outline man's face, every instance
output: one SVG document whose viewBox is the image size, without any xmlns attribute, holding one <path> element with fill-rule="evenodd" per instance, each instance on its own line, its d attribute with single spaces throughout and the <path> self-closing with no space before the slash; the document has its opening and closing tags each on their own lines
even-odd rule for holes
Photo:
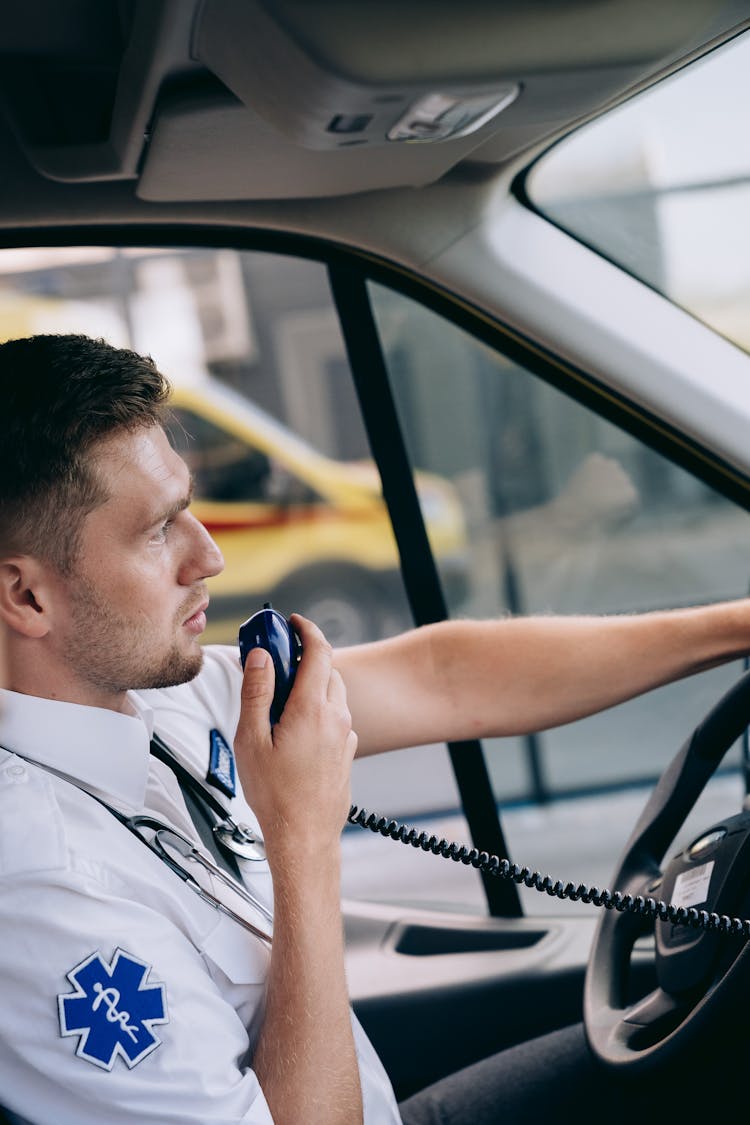
<svg viewBox="0 0 750 1125">
<path fill-rule="evenodd" d="M 85 517 L 78 555 L 71 575 L 62 580 L 68 607 L 55 645 L 75 678 L 106 698 L 128 690 L 169 686 L 194 678 L 203 663 L 200 636 L 205 627 L 205 611 L 208 601 L 204 580 L 224 569 L 221 553 L 202 525 L 188 511 L 192 485 L 186 464 L 172 448 L 162 428 L 155 425 L 117 434 L 102 441 L 91 453 L 92 465 L 106 489 L 108 500 Z"/>
</svg>

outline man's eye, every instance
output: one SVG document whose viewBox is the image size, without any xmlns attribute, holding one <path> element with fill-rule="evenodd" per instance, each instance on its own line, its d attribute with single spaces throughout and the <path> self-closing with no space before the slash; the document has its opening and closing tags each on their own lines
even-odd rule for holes
<svg viewBox="0 0 750 1125">
<path fill-rule="evenodd" d="M 173 517 L 167 520 L 157 529 L 152 538 L 159 540 L 162 540 L 166 538 L 168 533 L 174 522 Z"/>
</svg>

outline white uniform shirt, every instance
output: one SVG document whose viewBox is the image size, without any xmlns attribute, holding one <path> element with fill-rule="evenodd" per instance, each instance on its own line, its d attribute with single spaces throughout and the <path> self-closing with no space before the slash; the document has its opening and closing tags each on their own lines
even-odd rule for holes
<svg viewBox="0 0 750 1125">
<path fill-rule="evenodd" d="M 126 815 L 147 812 L 199 842 L 173 772 L 148 753 L 152 728 L 196 778 L 205 780 L 211 729 L 218 729 L 231 746 L 239 712 L 240 669 L 234 648 L 207 647 L 203 671 L 192 683 L 169 689 L 131 693 L 134 715 L 3 692 L 0 768 L 0 1102 L 39 1125 L 117 1125 L 124 1122 L 189 1124 L 271 1123 L 271 1114 L 250 1063 L 262 1020 L 265 979 L 270 957 L 269 948 L 235 921 L 205 903 L 91 795 Z M 352 1014 L 367 1125 L 395 1125 L 401 1120 L 388 1078 L 361 1026 Z M 241 861 L 245 883 L 257 899 L 271 905 L 271 878 L 266 862 Z M 238 795 L 231 800 L 214 790 L 236 821 L 258 827 L 237 783 Z M 261 915 L 235 899 L 231 906 L 264 930 L 269 924 Z"/>
</svg>

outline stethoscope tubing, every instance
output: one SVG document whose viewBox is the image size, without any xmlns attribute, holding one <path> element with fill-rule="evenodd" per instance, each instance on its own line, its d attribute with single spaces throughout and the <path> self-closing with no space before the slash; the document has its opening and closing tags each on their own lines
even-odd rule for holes
<svg viewBox="0 0 750 1125">
<path fill-rule="evenodd" d="M 216 796 L 192 775 L 174 756 L 157 734 L 153 734 L 151 741 L 151 754 L 173 771 L 182 787 L 190 791 L 194 797 L 217 818 L 212 827 L 212 832 L 219 846 L 241 858 L 256 862 L 266 860 L 265 849 L 262 839 L 243 824 L 238 824 L 219 801 Z"/>
<path fill-rule="evenodd" d="M 172 870 L 205 902 L 239 923 L 260 939 L 270 944 L 272 940 L 271 935 L 231 909 L 228 905 L 201 885 L 196 878 L 169 854 L 161 837 L 168 836 L 182 846 L 175 848 L 185 860 L 196 862 L 262 915 L 269 923 L 273 924 L 273 916 L 266 906 L 251 893 L 246 887 L 224 871 L 208 856 L 201 851 L 185 836 L 170 826 L 149 815 L 126 817 L 105 805 L 126 828 L 140 840 L 163 862 Z M 153 840 L 149 841 L 141 834 L 140 828 L 151 829 L 154 833 Z"/>
<path fill-rule="evenodd" d="M 167 852 L 160 838 L 162 834 L 167 834 L 180 842 L 184 850 L 179 851 L 183 857 L 197 863 L 255 909 L 272 925 L 273 917 L 268 908 L 251 894 L 244 885 L 225 872 L 178 830 L 149 814 L 138 814 L 128 817 L 54 767 L 39 765 L 43 769 L 57 776 L 94 800 L 126 828 L 208 905 L 229 917 L 266 944 L 272 944 L 272 935 L 239 914 L 200 884 L 194 875 L 179 864 Z M 165 763 L 173 769 L 173 763 L 190 779 L 188 783 L 195 793 L 199 789 L 207 805 L 223 819 L 216 826 L 242 831 L 243 826 L 237 825 L 217 800 L 173 758 L 165 746 L 161 759 L 168 755 L 171 760 Z M 141 829 L 151 829 L 154 833 L 154 840 L 150 841 L 142 834 Z"/>
</svg>

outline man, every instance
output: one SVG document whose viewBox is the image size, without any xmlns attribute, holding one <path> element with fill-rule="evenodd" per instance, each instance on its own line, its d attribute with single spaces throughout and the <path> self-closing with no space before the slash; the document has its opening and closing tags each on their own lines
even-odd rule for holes
<svg viewBox="0 0 750 1125">
<path fill-rule="evenodd" d="M 351 757 L 440 740 L 519 733 L 573 720 L 690 673 L 733 659 L 750 649 L 750 603 L 609 619 L 551 618 L 447 623 L 333 653 L 314 623 L 294 618 L 305 651 L 282 720 L 271 729 L 272 665 L 261 650 L 250 655 L 243 675 L 233 648 L 200 646 L 208 599 L 204 582 L 223 567 L 219 550 L 190 512 L 190 474 L 161 429 L 169 388 L 150 360 L 84 337 L 48 335 L 0 345 L 4 409 L 0 445 L 0 618 L 8 631 L 9 691 L 5 691 L 0 766 L 1 957 L 0 1088 L 7 1106 L 37 1122 L 171 1122 L 396 1123 L 400 1118 L 387 1077 L 348 1005 L 339 901 L 340 835 L 347 814 Z M 193 777 L 254 834 L 254 858 L 234 859 L 254 901 L 249 903 L 185 857 L 166 825 L 201 847 Z M 197 897 L 175 869 L 175 862 L 225 903 L 232 917 Z M 403 1109 L 407 1122 L 432 1120 L 412 1104 Z M 145 814 L 142 836 L 163 848 L 157 856 L 132 829 Z M 273 884 L 273 944 L 259 936 L 270 929 Z"/>
</svg>

